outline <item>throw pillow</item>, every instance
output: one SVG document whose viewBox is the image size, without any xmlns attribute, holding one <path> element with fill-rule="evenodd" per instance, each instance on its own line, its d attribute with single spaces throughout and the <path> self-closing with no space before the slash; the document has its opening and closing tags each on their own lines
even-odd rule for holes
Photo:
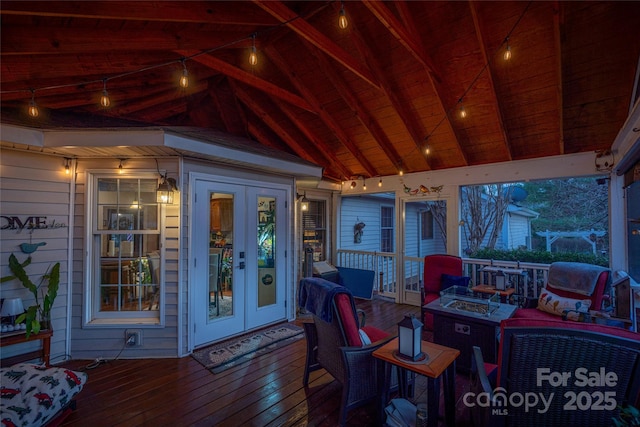
<svg viewBox="0 0 640 427">
<path fill-rule="evenodd" d="M 537 308 L 542 311 L 552 314 L 562 316 L 564 310 L 571 310 L 584 313 L 588 312 L 592 301 L 588 299 L 576 299 L 564 297 L 557 295 L 545 288 L 543 288 L 539 298 Z M 577 320 L 577 314 L 573 312 L 575 319 L 570 315 L 568 318 L 572 320 Z"/>
<path fill-rule="evenodd" d="M 445 274 L 441 274 L 441 290 L 444 290 L 452 286 L 458 286 L 466 288 L 468 287 L 471 278 L 466 276 L 457 276 Z"/>
</svg>

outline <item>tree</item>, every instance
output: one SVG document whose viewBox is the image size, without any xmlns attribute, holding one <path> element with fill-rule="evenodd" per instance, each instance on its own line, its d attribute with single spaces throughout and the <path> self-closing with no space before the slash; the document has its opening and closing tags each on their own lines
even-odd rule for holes
<svg viewBox="0 0 640 427">
<path fill-rule="evenodd" d="M 462 219 L 461 224 L 465 233 L 468 245 L 464 252 L 472 253 L 481 248 L 487 237 L 487 243 L 485 247 L 491 249 L 495 248 L 496 243 L 502 228 L 509 203 L 512 186 L 503 184 L 489 184 L 491 185 L 468 186 L 462 188 Z"/>
</svg>

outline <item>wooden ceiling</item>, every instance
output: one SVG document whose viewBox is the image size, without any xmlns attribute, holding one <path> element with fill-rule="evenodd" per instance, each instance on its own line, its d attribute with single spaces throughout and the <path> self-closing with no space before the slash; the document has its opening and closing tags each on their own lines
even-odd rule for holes
<svg viewBox="0 0 640 427">
<path fill-rule="evenodd" d="M 609 1 L 531 2 L 345 1 L 344 6 L 349 25 L 344 31 L 337 25 L 341 2 L 291 1 L 1 1 L 1 103 L 3 122 L 10 119 L 32 126 L 114 127 L 112 123 L 209 128 L 249 139 L 323 166 L 325 178 L 337 180 L 358 176 L 369 177 L 414 172 L 609 149 L 628 114 L 640 49 L 640 2 Z M 25 114 L 32 92 L 42 114 L 34 120 Z M 112 104 L 104 109 L 98 103 L 105 84 Z M 190 81 L 187 90 L 177 84 L 185 64 Z M 252 67 L 247 59 L 254 40 L 259 62 Z M 502 57 L 508 43 L 513 56 L 508 62 Z M 458 115 L 463 105 L 467 118 Z"/>
</svg>

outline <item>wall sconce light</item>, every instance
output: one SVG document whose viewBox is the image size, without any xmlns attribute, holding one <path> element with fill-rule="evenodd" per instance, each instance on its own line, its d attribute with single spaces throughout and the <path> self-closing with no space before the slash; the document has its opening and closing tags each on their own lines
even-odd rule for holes
<svg viewBox="0 0 640 427">
<path fill-rule="evenodd" d="M 305 212 L 308 211 L 309 207 L 309 203 L 307 199 L 306 198 L 306 192 L 302 195 L 297 195 L 297 200 L 301 202 L 301 211 Z"/>
<path fill-rule="evenodd" d="M 414 362 L 424 358 L 427 356 L 421 351 L 422 331 L 423 324 L 417 319 L 416 320 L 414 313 L 409 315 L 405 315 L 404 319 L 398 323 L 398 344 L 399 346 L 397 354 L 399 358 L 414 361 Z"/>
<path fill-rule="evenodd" d="M 162 180 L 158 187 L 156 191 L 157 203 L 166 204 L 173 204 L 174 191 L 177 191 L 176 181 L 172 178 L 167 178 L 166 174 L 163 176 L 161 175 Z"/>
<path fill-rule="evenodd" d="M 357 187 L 357 183 L 354 181 L 352 181 L 350 185 L 351 190 L 352 189 L 355 189 Z"/>
</svg>

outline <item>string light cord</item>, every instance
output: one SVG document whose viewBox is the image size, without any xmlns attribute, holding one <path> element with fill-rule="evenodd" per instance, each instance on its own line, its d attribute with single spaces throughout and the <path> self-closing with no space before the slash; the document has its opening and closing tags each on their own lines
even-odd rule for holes
<svg viewBox="0 0 640 427">
<path fill-rule="evenodd" d="M 177 64 L 184 64 L 185 61 L 192 60 L 197 57 L 215 52 L 219 50 L 228 48 L 239 43 L 256 38 L 260 35 L 264 35 L 275 30 L 288 25 L 292 22 L 312 16 L 319 12 L 335 1 L 335 0 L 326 3 L 314 10 L 304 15 L 298 15 L 288 20 L 257 32 L 253 32 L 247 36 L 240 38 L 188 56 L 183 56 L 178 59 L 151 65 L 137 69 L 103 78 L 73 83 L 45 86 L 37 88 L 29 88 L 10 90 L 0 90 L 0 94 L 12 94 L 26 92 L 30 94 L 38 92 L 74 87 L 85 86 L 95 84 L 103 84 L 109 81 L 123 78 L 140 73 Z"/>
<path fill-rule="evenodd" d="M 452 115 L 454 111 L 470 91 L 481 76 L 489 66 L 491 61 L 487 61 L 479 71 L 464 92 L 458 99 L 458 102 L 447 110 L 444 115 L 431 131 L 425 137 L 423 141 L 427 141 L 444 122 Z M 495 56 L 502 50 L 504 45 L 508 43 L 508 41 L 513 33 L 514 32 L 525 15 L 534 0 L 530 0 L 499 47 L 496 51 Z M 401 157 L 400 161 L 403 163 L 407 159 L 413 156 L 416 151 L 421 152 L 423 147 L 415 147 L 405 157 Z"/>
</svg>

